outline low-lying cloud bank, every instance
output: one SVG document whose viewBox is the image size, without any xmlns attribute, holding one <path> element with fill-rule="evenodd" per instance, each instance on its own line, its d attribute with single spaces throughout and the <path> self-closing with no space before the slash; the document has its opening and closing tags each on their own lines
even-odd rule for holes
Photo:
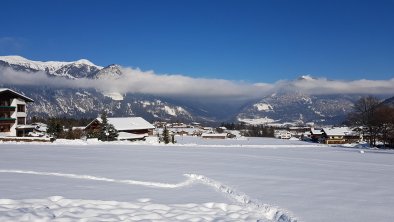
<svg viewBox="0 0 394 222">
<path fill-rule="evenodd" d="M 89 79 L 85 78 L 75 79 L 69 79 L 62 77 L 50 77 L 44 72 L 35 72 L 35 73 L 15 71 L 10 68 L 0 69 L 0 84 L 7 84 L 29 86 L 43 86 L 57 88 L 93 88 L 105 92 L 132 93 L 140 93 L 165 96 L 182 97 L 238 99 L 247 99 L 260 98 L 271 93 L 279 91 L 297 91 L 312 95 L 347 94 L 383 94 L 390 95 L 394 94 L 394 78 L 387 80 L 366 80 L 364 79 L 351 81 L 331 80 L 320 78 L 316 79 L 309 77 L 296 80 L 282 80 L 275 83 L 250 83 L 220 79 L 194 78 L 181 75 L 161 75 L 157 74 L 152 71 L 142 71 L 138 69 L 126 68 L 122 68 L 122 74 L 119 78 L 109 79 Z"/>
</svg>

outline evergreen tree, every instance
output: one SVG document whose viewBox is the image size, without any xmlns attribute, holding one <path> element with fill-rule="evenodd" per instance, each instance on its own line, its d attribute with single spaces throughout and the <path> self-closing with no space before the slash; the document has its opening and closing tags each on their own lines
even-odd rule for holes
<svg viewBox="0 0 394 222">
<path fill-rule="evenodd" d="M 108 141 L 113 141 L 117 140 L 118 134 L 119 136 L 118 132 L 112 124 L 108 124 L 108 128 L 107 126 L 108 132 Z"/>
<path fill-rule="evenodd" d="M 169 131 L 166 126 L 165 126 L 162 134 L 164 143 L 166 144 L 170 143 L 170 136 Z"/>
<path fill-rule="evenodd" d="M 49 120 L 48 126 L 47 133 L 51 135 L 56 138 L 58 138 L 61 133 L 63 132 L 63 128 L 61 124 L 58 122 L 60 121 L 52 120 L 50 122 Z"/>
<path fill-rule="evenodd" d="M 114 127 L 113 125 L 108 123 L 107 114 L 108 113 L 104 112 L 101 115 L 101 124 L 100 131 L 98 139 L 102 141 L 112 141 L 116 140 L 118 136 L 118 132 L 117 131 Z"/>
</svg>

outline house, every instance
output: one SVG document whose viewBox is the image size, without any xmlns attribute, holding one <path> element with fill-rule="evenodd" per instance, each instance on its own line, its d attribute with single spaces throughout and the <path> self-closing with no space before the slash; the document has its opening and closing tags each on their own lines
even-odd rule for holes
<svg viewBox="0 0 394 222">
<path fill-rule="evenodd" d="M 144 119 L 140 117 L 119 117 L 117 118 L 107 118 L 109 124 L 112 124 L 119 133 L 118 139 L 123 140 L 128 140 L 143 139 L 148 136 L 153 135 L 153 131 L 155 127 Z M 96 131 L 100 130 L 100 126 L 102 123 L 102 118 L 97 118 L 94 120 L 85 127 L 85 131 Z"/>
<path fill-rule="evenodd" d="M 300 138 L 302 141 L 311 141 L 312 140 L 311 136 L 311 132 L 309 131 L 307 131 L 303 133 Z"/>
<path fill-rule="evenodd" d="M 284 130 L 275 130 L 274 134 L 275 138 L 284 139 L 290 139 L 292 136 L 291 132 Z"/>
<path fill-rule="evenodd" d="M 354 131 L 347 127 L 335 127 L 331 128 L 323 128 L 322 131 L 322 135 L 320 140 L 322 143 L 329 144 L 338 144 L 351 143 L 356 142 L 360 140 L 360 136 Z"/>
<path fill-rule="evenodd" d="M 301 138 L 302 136 L 305 132 L 310 130 L 311 128 L 308 126 L 293 126 L 288 128 L 290 133 L 291 133 L 291 137 Z"/>
<path fill-rule="evenodd" d="M 312 128 L 310 131 L 310 135 L 311 141 L 315 142 L 319 142 L 320 138 L 321 139 L 323 132 L 321 129 L 316 129 Z"/>
<path fill-rule="evenodd" d="M 33 131 L 35 126 L 26 125 L 27 114 L 26 109 L 26 104 L 30 102 L 35 102 L 30 98 L 25 96 L 17 92 L 7 88 L 0 88 L 0 135 L 4 137 L 22 137 L 27 136 L 28 133 Z"/>
</svg>

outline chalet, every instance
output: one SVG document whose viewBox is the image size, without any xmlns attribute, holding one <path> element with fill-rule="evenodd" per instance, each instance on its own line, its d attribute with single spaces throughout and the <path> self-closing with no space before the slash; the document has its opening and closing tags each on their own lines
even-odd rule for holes
<svg viewBox="0 0 394 222">
<path fill-rule="evenodd" d="M 6 88 L 0 88 L 0 136 L 5 137 L 24 137 L 35 128 L 32 126 L 26 125 L 27 112 L 26 111 L 26 104 L 30 102 L 34 102 L 32 99 L 10 89 Z"/>
<path fill-rule="evenodd" d="M 153 135 L 153 131 L 155 127 L 144 119 L 140 117 L 121 117 L 117 118 L 107 118 L 109 124 L 112 124 L 119 133 L 118 140 L 127 140 L 142 139 L 150 135 Z M 97 118 L 94 120 L 85 127 L 85 131 L 98 131 L 102 122 L 102 118 Z"/>
<path fill-rule="evenodd" d="M 354 131 L 347 127 L 335 127 L 333 128 L 324 128 L 320 131 L 322 131 L 322 135 L 320 141 L 321 142 L 327 144 L 338 144 L 351 143 L 356 142 L 360 140 L 360 136 Z"/>
<path fill-rule="evenodd" d="M 319 141 L 321 138 L 323 134 L 323 131 L 320 129 L 313 129 L 313 127 L 310 131 L 310 135 L 311 141 L 315 142 L 319 142 Z"/>
<path fill-rule="evenodd" d="M 307 131 L 303 133 L 300 138 L 301 138 L 302 141 L 312 141 L 311 136 L 311 132 L 309 131 Z"/>
</svg>

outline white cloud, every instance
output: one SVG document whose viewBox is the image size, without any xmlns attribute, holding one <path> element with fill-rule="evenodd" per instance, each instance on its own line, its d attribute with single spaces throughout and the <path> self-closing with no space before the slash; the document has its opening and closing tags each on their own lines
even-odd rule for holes
<svg viewBox="0 0 394 222">
<path fill-rule="evenodd" d="M 223 98 L 244 99 L 257 98 L 263 96 L 270 88 L 241 82 L 218 79 L 194 78 L 181 75 L 158 75 L 151 71 L 142 71 L 138 69 L 124 68 L 122 70 L 123 75 L 117 79 L 87 79 L 83 78 L 75 80 L 61 77 L 49 77 L 46 73 L 42 72 L 29 73 L 16 71 L 9 69 L 0 70 L 0 83 L 5 84 L 32 86 L 45 86 L 59 88 L 59 87 L 74 88 L 92 88 L 106 92 L 133 93 L 141 93 L 165 96 L 182 97 L 215 98 Z"/>
<path fill-rule="evenodd" d="M 351 81 L 329 80 L 324 78 L 314 79 L 310 78 L 301 80 L 285 81 L 279 81 L 275 83 L 249 83 L 219 79 L 196 78 L 180 75 L 161 75 L 157 74 L 152 71 L 142 71 L 138 69 L 124 68 L 122 70 L 123 75 L 117 79 L 79 79 L 75 80 L 58 77 L 48 77 L 46 73 L 42 72 L 31 73 L 19 72 L 9 69 L 0 70 L 0 83 L 5 84 L 21 85 L 59 87 L 74 88 L 93 88 L 105 92 L 134 93 L 139 93 L 177 97 L 185 97 L 219 99 L 242 100 L 246 99 L 259 98 L 279 90 L 286 90 L 290 91 L 295 90 L 313 95 L 330 94 L 394 94 L 394 79 L 386 80 L 357 80 Z"/>
<path fill-rule="evenodd" d="M 316 79 L 300 80 L 293 81 L 289 81 L 288 84 L 300 91 L 305 93 L 314 95 L 335 94 L 394 94 L 394 79 L 384 80 L 368 80 L 364 79 L 348 81 L 334 80 L 329 80 L 325 78 L 320 78 Z"/>
</svg>

